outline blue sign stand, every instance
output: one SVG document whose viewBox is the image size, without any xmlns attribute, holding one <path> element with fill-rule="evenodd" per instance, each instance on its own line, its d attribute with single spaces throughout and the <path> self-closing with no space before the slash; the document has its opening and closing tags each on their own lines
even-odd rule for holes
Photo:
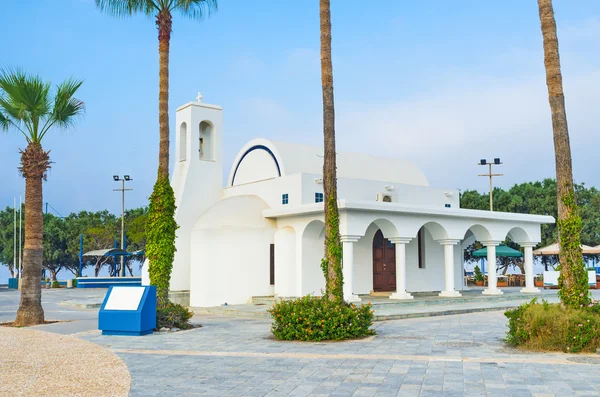
<svg viewBox="0 0 600 397">
<path fill-rule="evenodd" d="M 102 331 L 102 335 L 114 335 L 137 336 L 151 334 L 156 326 L 156 286 L 145 286 L 141 287 L 133 286 L 111 286 L 108 291 L 99 312 L 98 323 L 98 328 Z M 130 289 L 128 292 L 122 289 Z"/>
</svg>

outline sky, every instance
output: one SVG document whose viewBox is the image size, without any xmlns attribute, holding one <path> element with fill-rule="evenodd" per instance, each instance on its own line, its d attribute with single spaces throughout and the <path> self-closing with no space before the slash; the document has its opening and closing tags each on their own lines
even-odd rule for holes
<svg viewBox="0 0 600 397">
<path fill-rule="evenodd" d="M 555 176 L 551 123 L 543 63 L 542 41 L 536 0 L 483 1 L 479 0 L 378 0 L 376 8 L 358 0 L 332 0 L 332 38 L 336 115 L 337 149 L 412 160 L 424 171 L 432 186 L 487 191 L 488 179 L 476 176 L 487 170 L 477 165 L 479 159 L 500 157 L 504 164 L 494 170 L 505 175 L 495 179 L 495 186 L 504 187 Z M 111 175 L 132 175 L 126 199 L 126 207 L 146 206 L 156 175 L 158 144 L 158 43 L 154 21 L 141 15 L 123 20 L 101 13 L 90 0 L 35 0 L 4 0 L 2 8 L 0 36 L 7 38 L 0 53 L 0 68 L 20 67 L 56 84 L 71 76 L 85 81 L 77 95 L 86 104 L 86 112 L 70 130 L 52 130 L 43 142 L 54 162 L 44 186 L 44 200 L 55 214 L 106 209 L 120 214 L 120 198 Z M 223 106 L 224 176 L 228 175 L 234 157 L 245 143 L 257 137 L 322 146 L 322 119 L 320 74 L 318 1 L 220 0 L 218 11 L 202 22 L 174 16 L 170 64 L 170 113 L 172 160 L 174 156 L 175 108 L 195 99 L 200 90 L 205 102 Z M 600 174 L 597 170 L 600 110 L 600 1 L 594 0 L 554 0 L 562 62 L 575 180 L 600 188 Z M 14 197 L 24 193 L 24 179 L 18 174 L 19 150 L 27 145 L 22 135 L 14 131 L 0 134 L 0 207 L 12 206 Z"/>
</svg>

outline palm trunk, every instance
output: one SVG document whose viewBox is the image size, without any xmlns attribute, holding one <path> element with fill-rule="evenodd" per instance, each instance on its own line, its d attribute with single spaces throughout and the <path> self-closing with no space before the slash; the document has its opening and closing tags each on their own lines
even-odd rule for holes
<svg viewBox="0 0 600 397">
<path fill-rule="evenodd" d="M 40 144 L 30 143 L 22 154 L 21 161 L 22 165 L 21 169 L 26 179 L 25 196 L 25 236 L 23 252 L 23 273 L 20 303 L 15 322 L 15 326 L 28 326 L 44 323 L 44 313 L 41 303 L 41 281 L 43 254 L 42 238 L 43 234 L 43 218 L 42 181 L 49 166 L 49 158 L 48 153 L 44 152 Z"/>
<path fill-rule="evenodd" d="M 168 113 L 169 85 L 169 61 L 170 39 L 172 27 L 172 16 L 168 11 L 164 11 L 158 14 L 156 23 L 158 28 L 159 50 L 159 132 L 160 136 L 159 153 L 159 166 L 158 171 L 159 177 L 163 177 L 168 178 L 169 174 L 169 117 Z"/>
<path fill-rule="evenodd" d="M 549 100 L 552 116 L 556 169 L 558 213 L 558 222 L 560 249 L 559 259 L 561 267 L 561 272 L 559 282 L 561 299 L 564 303 L 576 306 L 587 303 L 588 287 L 580 243 L 581 221 L 576 204 L 573 186 L 572 163 L 561 71 L 556 24 L 553 11 L 552 0 L 538 0 L 539 12 L 543 37 L 544 59 Z"/>
<path fill-rule="evenodd" d="M 321 63 L 323 106 L 324 145 L 324 156 L 323 179 L 325 201 L 324 205 L 325 225 L 325 261 L 324 272 L 326 272 L 326 292 L 329 300 L 343 300 L 342 257 L 342 250 L 339 229 L 339 215 L 337 199 L 337 190 L 335 134 L 335 118 L 331 48 L 330 0 L 320 0 L 320 19 Z"/>
</svg>

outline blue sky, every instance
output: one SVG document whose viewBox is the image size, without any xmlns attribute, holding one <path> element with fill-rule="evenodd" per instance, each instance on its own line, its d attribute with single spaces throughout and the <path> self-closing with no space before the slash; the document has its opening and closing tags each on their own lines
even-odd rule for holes
<svg viewBox="0 0 600 397">
<path fill-rule="evenodd" d="M 487 180 L 476 175 L 483 170 L 476 165 L 479 158 L 501 157 L 506 164 L 497 170 L 506 174 L 496 182 L 502 186 L 554 176 L 552 136 L 536 0 L 508 0 L 497 2 L 476 0 L 378 1 L 376 7 L 359 0 L 332 0 L 333 50 L 338 148 L 345 151 L 358 151 L 410 159 L 423 169 L 434 187 L 487 190 Z M 91 0 L 63 0 L 59 1 L 23 0 L 3 3 L 0 34 L 6 38 L 0 58 L 0 67 L 19 66 L 56 83 L 71 75 L 85 81 L 78 95 L 86 104 L 86 114 L 71 130 L 54 130 L 44 143 L 55 163 L 44 186 L 45 199 L 61 214 L 87 209 L 120 212 L 120 200 L 110 176 L 128 173 L 134 177 L 126 206 L 145 206 L 156 174 L 158 141 L 157 102 L 158 63 L 157 34 L 153 20 L 140 16 L 121 20 L 101 13 Z M 251 138 L 262 137 L 316 145 L 322 145 L 318 1 L 231 1 L 221 1 L 218 13 L 201 22 L 175 17 L 171 46 L 171 71 L 170 110 L 172 138 L 176 107 L 193 100 L 201 90 L 205 101 L 224 107 L 224 155 L 226 176 L 237 151 Z M 555 0 L 576 180 L 600 187 L 600 176 L 597 171 L 600 75 L 600 3 L 596 0 Z M 13 132 L 0 134 L 0 206 L 12 205 L 13 197 L 24 191 L 24 180 L 17 174 L 18 150 L 26 144 L 21 135 Z"/>
</svg>

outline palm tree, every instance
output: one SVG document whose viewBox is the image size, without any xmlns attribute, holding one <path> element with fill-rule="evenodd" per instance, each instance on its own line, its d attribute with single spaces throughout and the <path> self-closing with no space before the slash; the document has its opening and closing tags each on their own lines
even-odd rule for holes
<svg viewBox="0 0 600 397">
<path fill-rule="evenodd" d="M 44 82 L 37 76 L 31 75 L 18 70 L 0 72 L 0 126 L 4 129 L 13 128 L 23 134 L 27 142 L 26 150 L 21 150 L 21 165 L 19 169 L 26 180 L 25 195 L 25 237 L 23 255 L 23 276 L 20 302 L 15 322 L 15 326 L 26 326 L 44 323 L 44 314 L 41 302 L 41 277 L 43 254 L 42 237 L 43 239 L 42 182 L 46 177 L 51 164 L 49 153 L 42 148 L 42 140 L 50 129 L 55 126 L 64 128 L 72 125 L 76 117 L 84 112 L 84 103 L 74 97 L 82 82 L 70 78 L 62 83 L 52 92 L 50 83 Z"/>
<path fill-rule="evenodd" d="M 323 104 L 324 151 L 323 181 L 325 201 L 324 205 L 325 221 L 325 256 L 322 267 L 326 278 L 326 291 L 328 299 L 341 301 L 343 297 L 342 256 L 342 249 L 339 230 L 339 215 L 337 197 L 336 157 L 335 140 L 335 117 L 331 44 L 331 25 L 330 0 L 320 0 L 320 31 L 321 53 L 321 69 Z"/>
<path fill-rule="evenodd" d="M 552 0 L 538 0 L 539 13 L 543 38 L 545 71 L 551 111 L 554 141 L 557 188 L 558 216 L 558 223 L 560 247 L 559 259 L 561 266 L 561 272 L 559 280 L 560 290 L 559 294 L 563 303 L 577 307 L 588 302 L 588 282 L 580 245 L 581 221 L 575 199 L 573 184 L 572 164 L 571 153 L 560 62 L 556 23 L 553 9 Z"/>
<path fill-rule="evenodd" d="M 169 85 L 169 52 L 172 27 L 172 16 L 174 12 L 193 19 L 201 19 L 205 14 L 217 9 L 217 0 L 95 0 L 97 6 L 103 11 L 119 17 L 131 16 L 140 13 L 154 18 L 158 31 L 159 55 L 159 159 L 158 176 L 150 198 L 149 215 L 147 227 L 147 256 L 149 260 L 149 272 L 151 284 L 156 285 L 158 304 L 162 305 L 168 303 L 168 291 L 175 250 L 175 231 L 177 227 L 174 217 L 175 209 L 174 193 L 169 183 L 169 126 L 168 107 Z"/>
</svg>

